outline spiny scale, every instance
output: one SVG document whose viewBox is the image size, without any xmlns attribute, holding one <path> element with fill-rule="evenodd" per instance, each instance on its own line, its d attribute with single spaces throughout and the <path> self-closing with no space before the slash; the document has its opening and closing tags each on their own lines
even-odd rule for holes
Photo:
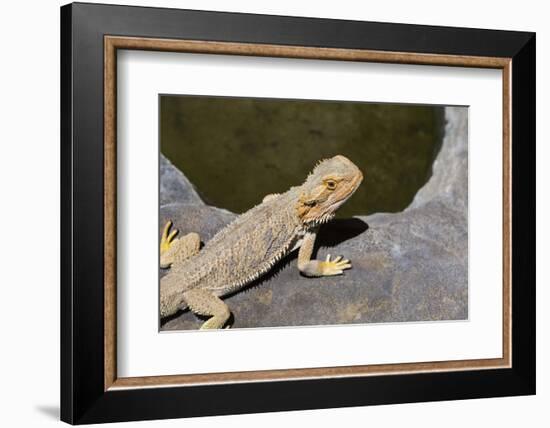
<svg viewBox="0 0 550 428">
<path fill-rule="evenodd" d="M 296 187 L 287 192 L 257 206 L 238 217 L 213 237 L 197 255 L 185 261 L 180 265 L 172 267 L 172 271 L 165 277 L 165 289 L 169 288 L 171 284 L 183 291 L 198 287 L 209 290 L 218 295 L 224 295 L 235 291 L 256 279 L 267 272 L 283 257 L 289 252 L 304 227 L 296 213 L 295 202 L 298 198 Z"/>
</svg>

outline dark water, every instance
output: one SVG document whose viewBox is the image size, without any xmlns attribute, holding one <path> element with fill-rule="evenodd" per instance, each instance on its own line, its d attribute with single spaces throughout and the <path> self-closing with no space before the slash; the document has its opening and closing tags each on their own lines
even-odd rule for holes
<svg viewBox="0 0 550 428">
<path fill-rule="evenodd" d="M 363 172 L 365 179 L 354 195 L 339 211 L 340 217 L 381 212 L 395 212 L 403 210 L 412 200 L 417 191 L 431 175 L 431 166 L 440 146 L 443 115 L 443 107 L 342 102 L 187 96 L 160 96 L 160 137 L 161 151 L 194 183 L 205 202 L 240 213 L 259 203 L 266 194 L 283 192 L 292 186 L 301 184 L 318 160 L 340 154 L 350 158 Z"/>
</svg>

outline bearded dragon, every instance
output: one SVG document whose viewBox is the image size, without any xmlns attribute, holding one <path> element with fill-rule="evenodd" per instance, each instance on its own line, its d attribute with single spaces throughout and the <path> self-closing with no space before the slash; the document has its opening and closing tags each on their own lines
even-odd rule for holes
<svg viewBox="0 0 550 428">
<path fill-rule="evenodd" d="M 339 275 L 351 267 L 350 261 L 339 256 L 333 259 L 328 255 L 325 260 L 311 260 L 313 249 L 319 226 L 333 218 L 337 209 L 351 196 L 361 183 L 363 176 L 358 167 L 344 156 L 339 155 L 318 163 L 302 185 L 291 188 L 284 193 L 267 195 L 260 204 L 242 214 L 221 230 L 200 250 L 200 236 L 194 232 L 177 239 L 177 230 L 171 230 L 172 222 L 168 221 L 163 230 L 160 245 L 160 264 L 162 268 L 171 268 L 169 273 L 160 280 L 160 316 L 165 317 L 187 308 L 196 314 L 211 317 L 201 325 L 201 329 L 215 329 L 224 327 L 230 316 L 230 309 L 221 297 L 239 290 L 266 273 L 284 256 L 299 248 L 297 265 L 300 272 L 307 277 L 314 277 Z"/>
</svg>

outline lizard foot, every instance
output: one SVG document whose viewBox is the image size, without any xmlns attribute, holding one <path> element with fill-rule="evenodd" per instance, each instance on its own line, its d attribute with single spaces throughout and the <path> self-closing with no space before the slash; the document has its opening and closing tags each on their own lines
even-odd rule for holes
<svg viewBox="0 0 550 428">
<path fill-rule="evenodd" d="M 160 245 L 160 268 L 167 268 L 175 263 L 177 264 L 198 253 L 200 248 L 200 236 L 196 233 L 190 233 L 180 238 L 175 238 L 179 231 L 176 229 L 170 231 L 172 225 L 172 221 L 168 221 L 165 226 L 162 235 Z"/>
<path fill-rule="evenodd" d="M 178 233 L 178 232 L 177 228 L 170 232 L 170 230 L 173 224 L 171 220 L 168 220 L 164 227 L 160 245 L 161 254 L 167 252 L 170 248 L 173 242 L 175 237 Z"/>
<path fill-rule="evenodd" d="M 172 264 L 173 260 L 173 250 L 174 244 L 179 240 L 175 239 L 175 238 L 178 233 L 177 229 L 170 231 L 173 223 L 170 219 L 165 225 L 163 231 L 161 238 L 160 247 L 160 266 L 163 268 L 167 268 Z"/>
<path fill-rule="evenodd" d="M 351 268 L 351 264 L 349 260 L 345 259 L 341 256 L 339 256 L 331 260 L 331 256 L 332 255 L 328 254 L 325 261 L 322 261 L 320 264 L 321 272 L 322 276 L 330 276 L 339 275 L 343 274 L 343 270 L 349 269 Z"/>
<path fill-rule="evenodd" d="M 231 327 L 232 326 L 228 325 L 223 326 L 223 324 L 221 320 L 216 318 L 217 317 L 213 317 L 204 322 L 200 328 L 200 330 L 223 329 L 230 329 Z"/>
<path fill-rule="evenodd" d="M 196 314 L 211 317 L 199 327 L 201 330 L 208 329 L 222 329 L 230 318 L 231 314 L 228 306 L 217 296 L 208 290 L 198 289 L 195 288 L 188 291 L 183 294 L 183 297 L 191 311 Z"/>
</svg>

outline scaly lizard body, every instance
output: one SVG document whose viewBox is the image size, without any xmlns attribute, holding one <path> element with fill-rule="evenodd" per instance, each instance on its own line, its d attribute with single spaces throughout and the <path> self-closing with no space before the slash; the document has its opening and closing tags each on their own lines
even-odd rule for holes
<svg viewBox="0 0 550 428">
<path fill-rule="evenodd" d="M 285 193 L 266 196 L 262 203 L 241 215 L 215 235 L 199 253 L 200 238 L 193 232 L 181 238 L 175 238 L 176 230 L 169 234 L 171 222 L 167 223 L 161 241 L 161 267 L 171 267 L 171 271 L 160 280 L 160 317 L 166 317 L 186 308 L 197 314 L 211 317 L 200 328 L 223 328 L 230 315 L 229 307 L 219 298 L 244 287 L 267 272 L 282 258 L 290 252 L 300 247 L 297 266 L 302 274 L 313 277 L 343 274 L 343 270 L 351 267 L 350 262 L 339 257 L 331 260 L 329 255 L 325 261 L 311 260 L 315 239 L 319 225 L 332 219 L 336 211 L 356 190 L 363 178 L 361 171 L 348 159 L 343 156 L 337 156 L 319 163 L 301 186 L 293 187 Z"/>
</svg>

